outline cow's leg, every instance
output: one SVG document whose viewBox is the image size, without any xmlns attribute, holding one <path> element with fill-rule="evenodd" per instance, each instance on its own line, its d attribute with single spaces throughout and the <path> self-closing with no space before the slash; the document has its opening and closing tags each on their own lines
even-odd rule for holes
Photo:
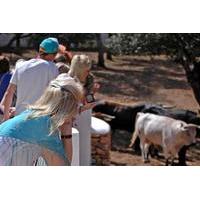
<svg viewBox="0 0 200 200">
<path fill-rule="evenodd" d="M 170 154 L 166 146 L 163 146 L 163 148 L 164 156 L 166 160 L 165 165 L 168 166 L 169 164 Z"/>
<path fill-rule="evenodd" d="M 171 162 L 171 166 L 175 165 L 174 164 L 175 157 L 172 157 Z"/>
<path fill-rule="evenodd" d="M 175 157 L 171 156 L 168 156 L 165 163 L 166 166 L 170 166 L 168 165 L 172 166 L 174 162 Z"/>
<path fill-rule="evenodd" d="M 169 158 L 167 158 L 165 164 L 165 166 L 168 166 L 169 164 Z"/>
<path fill-rule="evenodd" d="M 150 145 L 149 149 L 149 153 L 153 159 L 155 157 L 159 158 L 160 157 L 158 148 L 156 147 L 154 146 L 156 145 Z"/>
<path fill-rule="evenodd" d="M 179 159 L 178 165 L 181 166 L 186 166 L 186 153 L 189 147 L 187 146 L 183 146 L 180 150 L 178 154 L 178 161 Z"/>
<path fill-rule="evenodd" d="M 144 163 L 145 158 L 144 153 L 144 143 L 141 139 L 140 142 L 141 155 Z"/>
<path fill-rule="evenodd" d="M 145 163 L 149 162 L 148 155 L 149 157 L 149 148 L 150 144 L 146 143 L 144 145 L 144 161 Z"/>
<path fill-rule="evenodd" d="M 135 152 L 139 155 L 140 155 L 141 151 L 140 144 L 140 140 L 138 136 L 134 144 L 133 148 Z"/>
<path fill-rule="evenodd" d="M 148 160 L 148 154 L 149 144 L 148 144 L 141 140 L 140 142 L 140 146 L 143 160 L 144 163 L 150 162 Z"/>
<path fill-rule="evenodd" d="M 175 145 L 172 145 L 170 148 L 170 153 L 169 151 L 170 157 L 171 159 L 169 164 L 172 166 L 176 165 L 175 164 L 174 161 L 177 155 L 178 149 L 176 148 L 179 148 Z"/>
</svg>

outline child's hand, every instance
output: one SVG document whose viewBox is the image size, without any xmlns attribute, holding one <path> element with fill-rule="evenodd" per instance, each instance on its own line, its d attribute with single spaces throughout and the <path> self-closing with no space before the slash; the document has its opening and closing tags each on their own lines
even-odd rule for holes
<svg viewBox="0 0 200 200">
<path fill-rule="evenodd" d="M 100 84 L 98 83 L 94 83 L 92 91 L 94 92 L 92 93 L 96 93 L 100 88 Z"/>
<path fill-rule="evenodd" d="M 14 107 L 10 107 L 9 112 L 9 116 L 10 118 L 15 116 L 16 112 L 16 108 Z"/>
<path fill-rule="evenodd" d="M 65 46 L 60 44 L 59 47 L 59 53 L 64 54 L 66 50 L 66 47 Z"/>
<path fill-rule="evenodd" d="M 86 110 L 91 109 L 95 106 L 96 106 L 96 102 L 91 102 L 93 103 L 86 103 L 85 105 L 81 106 L 79 111 L 80 113 Z"/>
</svg>

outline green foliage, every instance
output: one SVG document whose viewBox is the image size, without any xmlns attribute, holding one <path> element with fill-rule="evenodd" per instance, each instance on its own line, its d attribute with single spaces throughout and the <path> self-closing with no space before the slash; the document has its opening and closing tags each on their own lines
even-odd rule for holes
<svg viewBox="0 0 200 200">
<path fill-rule="evenodd" d="M 140 33 L 136 33 L 130 34 L 122 33 L 120 34 L 113 34 L 109 39 L 107 42 L 107 48 L 114 54 L 159 54 L 164 53 L 175 57 L 179 57 L 180 55 L 187 54 L 191 56 L 196 57 L 200 55 L 200 34 L 195 34 L 189 33 L 185 34 L 179 33 Z"/>
<path fill-rule="evenodd" d="M 137 39 L 136 34 L 111 34 L 113 35 L 109 37 L 106 42 L 106 46 L 110 51 L 111 53 L 115 55 L 126 54 L 130 54 L 135 52 L 137 48 Z"/>
<path fill-rule="evenodd" d="M 74 50 L 79 50 L 81 49 L 86 50 L 93 49 L 97 49 L 96 38 L 95 34 L 93 33 L 38 33 L 26 34 L 22 33 L 14 34 L 3 34 L 11 37 L 10 41 L 8 41 L 7 47 L 9 47 L 12 45 L 17 43 L 17 41 L 19 45 L 21 43 L 19 42 L 25 39 L 26 39 L 28 43 L 27 44 L 27 48 L 33 48 L 37 50 L 42 40 L 48 37 L 57 37 L 60 43 L 69 47 Z M 2 47 L 1 44 L 0 47 Z"/>
<path fill-rule="evenodd" d="M 109 37 L 106 42 L 106 49 L 110 52 L 115 55 L 124 54 L 161 54 L 163 53 L 178 58 L 182 56 L 196 57 L 200 56 L 200 34 L 186 33 L 188 34 L 178 33 L 119 33 L 114 34 L 109 34 Z M 49 37 L 57 37 L 60 43 L 69 46 L 73 50 L 98 50 L 97 45 L 97 38 L 95 33 L 35 33 L 31 34 L 14 34 L 9 43 L 10 44 L 18 40 L 18 45 L 20 42 L 19 40 L 28 39 L 28 47 L 33 47 L 37 50 L 40 43 L 44 38 Z"/>
<path fill-rule="evenodd" d="M 69 47 L 74 50 L 79 49 L 87 49 L 96 48 L 95 35 L 96 34 L 86 33 L 55 33 L 45 34 L 41 33 L 39 34 L 35 34 L 30 38 L 30 42 L 33 46 L 37 48 L 42 40 L 47 37 L 57 37 L 60 43 Z"/>
</svg>

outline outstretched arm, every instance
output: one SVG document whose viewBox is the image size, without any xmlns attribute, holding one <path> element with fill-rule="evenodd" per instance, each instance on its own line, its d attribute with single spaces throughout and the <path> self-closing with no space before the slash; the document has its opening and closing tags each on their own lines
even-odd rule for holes
<svg viewBox="0 0 200 200">
<path fill-rule="evenodd" d="M 10 118 L 10 114 L 9 113 L 13 98 L 14 94 L 16 90 L 16 85 L 11 83 L 10 83 L 5 93 L 1 103 L 4 108 L 3 122 L 4 121 L 5 121 L 9 119 Z"/>
<path fill-rule="evenodd" d="M 96 104 L 96 102 L 91 102 L 93 103 L 86 103 L 85 105 L 81 106 L 80 105 L 79 112 L 80 113 L 86 111 L 86 110 L 93 109 L 93 108 Z"/>
</svg>

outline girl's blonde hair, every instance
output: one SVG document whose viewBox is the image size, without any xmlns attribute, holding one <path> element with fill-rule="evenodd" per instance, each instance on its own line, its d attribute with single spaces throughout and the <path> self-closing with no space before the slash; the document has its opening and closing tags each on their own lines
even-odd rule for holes
<svg viewBox="0 0 200 200">
<path fill-rule="evenodd" d="M 86 55 L 74 55 L 72 59 L 70 67 L 69 74 L 72 77 L 77 77 L 80 81 L 81 83 L 85 83 L 86 80 L 83 80 L 84 71 L 91 68 L 91 63 L 89 57 Z"/>
<path fill-rule="evenodd" d="M 42 116 L 48 115 L 52 118 L 51 129 L 50 134 L 51 134 L 57 130 L 59 126 L 60 126 L 66 121 L 64 120 L 69 120 L 74 117 L 77 113 L 78 109 L 78 105 L 82 98 L 83 94 L 83 89 L 80 83 L 76 80 L 72 78 L 67 74 L 65 73 L 59 75 L 56 79 L 52 80 L 42 96 L 41 97 L 34 105 L 29 106 L 29 109 L 33 110 L 33 111 L 29 116 L 28 118 L 36 118 Z"/>
</svg>

